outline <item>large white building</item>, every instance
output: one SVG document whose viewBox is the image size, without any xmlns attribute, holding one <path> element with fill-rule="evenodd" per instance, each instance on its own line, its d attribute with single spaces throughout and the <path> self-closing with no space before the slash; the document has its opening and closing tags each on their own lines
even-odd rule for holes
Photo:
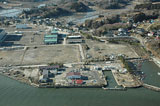
<svg viewBox="0 0 160 106">
<path fill-rule="evenodd" d="M 0 43 L 3 42 L 6 37 L 6 32 L 2 29 L 0 29 Z"/>
</svg>

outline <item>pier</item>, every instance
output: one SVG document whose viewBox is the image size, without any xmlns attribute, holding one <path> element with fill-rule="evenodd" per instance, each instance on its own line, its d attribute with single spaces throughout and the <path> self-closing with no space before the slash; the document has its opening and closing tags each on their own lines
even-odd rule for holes
<svg viewBox="0 0 160 106">
<path fill-rule="evenodd" d="M 143 87 L 154 91 L 160 92 L 160 87 L 158 87 L 144 83 L 143 82 Z"/>
</svg>

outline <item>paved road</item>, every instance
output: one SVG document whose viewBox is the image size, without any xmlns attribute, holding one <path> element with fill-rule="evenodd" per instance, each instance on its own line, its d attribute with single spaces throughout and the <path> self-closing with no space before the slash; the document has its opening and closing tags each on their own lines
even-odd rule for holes
<svg viewBox="0 0 160 106">
<path fill-rule="evenodd" d="M 83 49 L 81 44 L 78 44 L 80 53 L 81 55 L 82 60 L 86 59 L 85 58 Z"/>
</svg>

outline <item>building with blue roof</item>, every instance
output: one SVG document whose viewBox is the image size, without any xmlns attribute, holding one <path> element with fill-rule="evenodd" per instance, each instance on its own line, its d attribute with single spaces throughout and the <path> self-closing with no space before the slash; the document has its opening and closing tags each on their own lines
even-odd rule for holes
<svg viewBox="0 0 160 106">
<path fill-rule="evenodd" d="M 44 43 L 47 44 L 57 44 L 58 42 L 58 35 L 45 35 L 44 38 Z"/>
</svg>

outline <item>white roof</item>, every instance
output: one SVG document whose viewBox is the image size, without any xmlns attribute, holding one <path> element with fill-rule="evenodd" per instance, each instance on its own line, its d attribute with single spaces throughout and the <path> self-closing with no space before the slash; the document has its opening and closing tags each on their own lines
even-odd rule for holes
<svg viewBox="0 0 160 106">
<path fill-rule="evenodd" d="M 68 36 L 68 38 L 81 38 L 81 35 L 76 35 L 78 36 Z"/>
</svg>

